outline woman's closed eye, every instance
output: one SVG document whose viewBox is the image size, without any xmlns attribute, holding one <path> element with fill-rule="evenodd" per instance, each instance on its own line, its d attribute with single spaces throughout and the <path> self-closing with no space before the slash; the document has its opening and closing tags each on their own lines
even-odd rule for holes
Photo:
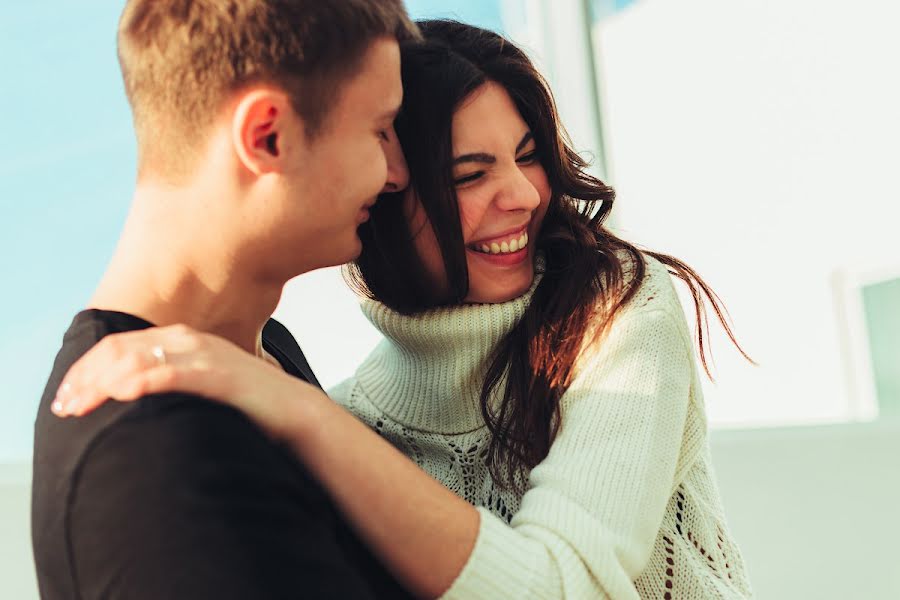
<svg viewBox="0 0 900 600">
<path fill-rule="evenodd" d="M 517 157 L 516 161 L 518 164 L 522 164 L 526 165 L 535 163 L 539 157 L 539 154 L 537 148 L 525 154 Z"/>
<path fill-rule="evenodd" d="M 473 182 L 482 178 L 486 174 L 485 171 L 478 171 L 462 175 L 454 179 L 454 186 L 461 186 Z M 536 163 L 539 158 L 539 152 L 535 149 L 516 158 L 516 163 L 520 165 L 530 165 Z"/>
<path fill-rule="evenodd" d="M 455 178 L 453 182 L 455 186 L 461 186 L 475 181 L 481 178 L 485 175 L 485 171 L 476 171 L 478 172 L 471 173 L 464 175 Z"/>
</svg>

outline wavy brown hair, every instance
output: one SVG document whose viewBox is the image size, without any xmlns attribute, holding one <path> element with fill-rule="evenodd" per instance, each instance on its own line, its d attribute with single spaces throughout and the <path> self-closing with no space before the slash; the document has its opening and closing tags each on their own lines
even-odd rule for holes
<svg viewBox="0 0 900 600">
<path fill-rule="evenodd" d="M 370 222 L 360 230 L 364 251 L 348 271 L 351 285 L 400 313 L 413 314 L 439 306 L 462 303 L 468 292 L 467 264 L 452 171 L 452 116 L 459 105 L 488 80 L 504 86 L 532 132 L 553 193 L 536 244 L 545 259 L 545 272 L 522 319 L 497 347 L 490 360 L 480 399 L 483 416 L 492 435 L 485 458 L 495 483 L 505 488 L 522 489 L 528 471 L 546 457 L 560 426 L 560 399 L 571 383 L 587 330 L 602 338 L 624 306 L 633 298 L 647 270 L 644 255 L 652 256 L 688 285 L 694 303 L 701 361 L 709 374 L 704 333 L 708 328 L 704 299 L 708 300 L 730 339 L 744 356 L 725 317 L 724 306 L 710 287 L 686 264 L 671 256 L 642 250 L 613 234 L 604 225 L 614 204 L 614 190 L 587 172 L 588 164 L 571 147 L 559 121 L 556 107 L 547 83 L 520 49 L 496 33 L 450 20 L 418 21 L 424 39 L 401 45 L 405 100 L 395 127 L 407 157 L 413 187 L 434 229 L 446 269 L 449 287 L 435 286 L 417 253 L 400 200 L 381 201 L 372 209 Z"/>
</svg>

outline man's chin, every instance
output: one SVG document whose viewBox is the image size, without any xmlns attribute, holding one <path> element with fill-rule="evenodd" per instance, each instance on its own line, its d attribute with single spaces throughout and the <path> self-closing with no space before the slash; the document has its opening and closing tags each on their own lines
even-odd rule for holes
<svg viewBox="0 0 900 600">
<path fill-rule="evenodd" d="M 362 242 L 358 234 L 354 231 L 352 242 L 348 243 L 343 258 L 340 264 L 344 264 L 356 260 L 360 255 L 362 251 Z"/>
<path fill-rule="evenodd" d="M 338 241 L 338 236 L 331 236 L 330 243 L 326 245 L 320 242 L 316 256 L 311 256 L 307 251 L 306 255 L 314 264 L 311 270 L 340 266 L 353 261 L 358 258 L 362 250 L 362 243 L 358 235 L 353 232 L 349 235 L 345 234 L 342 240 Z"/>
</svg>

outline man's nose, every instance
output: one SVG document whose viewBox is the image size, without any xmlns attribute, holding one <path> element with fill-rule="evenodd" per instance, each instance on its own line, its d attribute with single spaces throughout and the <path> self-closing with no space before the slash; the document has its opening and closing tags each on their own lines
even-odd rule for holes
<svg viewBox="0 0 900 600">
<path fill-rule="evenodd" d="M 396 192 L 404 190 L 409 185 L 409 172 L 403 151 L 393 127 L 388 131 L 388 139 L 384 141 L 384 150 L 387 163 L 387 175 L 385 185 L 381 192 Z"/>
</svg>

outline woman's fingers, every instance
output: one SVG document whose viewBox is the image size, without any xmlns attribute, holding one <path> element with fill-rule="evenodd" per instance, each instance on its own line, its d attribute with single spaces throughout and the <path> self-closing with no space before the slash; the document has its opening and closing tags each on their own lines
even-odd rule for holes
<svg viewBox="0 0 900 600">
<path fill-rule="evenodd" d="M 118 373 L 97 381 L 93 384 L 72 392 L 60 405 L 54 408 L 54 412 L 60 416 L 81 416 L 95 409 L 109 399 L 123 402 L 134 401 L 148 395 L 171 391 L 178 388 L 180 369 L 176 364 L 161 364 L 147 368 L 139 368 L 127 367 L 118 369 Z"/>
<path fill-rule="evenodd" d="M 180 369 L 185 369 L 187 363 L 203 364 L 200 335 L 183 326 L 162 327 L 107 336 L 76 362 L 67 373 L 51 409 L 60 416 L 71 416 L 84 414 L 92 410 L 110 398 L 122 401 L 134 400 L 149 394 L 173 390 L 178 382 Z"/>
<path fill-rule="evenodd" d="M 242 411 L 266 431 L 279 439 L 288 435 L 290 420 L 285 415 L 290 414 L 298 396 L 324 394 L 317 388 L 300 382 L 268 362 L 215 335 L 196 332 L 183 326 L 173 326 L 107 336 L 73 365 L 65 377 L 52 408 L 59 416 L 81 416 L 95 409 L 109 399 L 130 401 L 154 394 L 170 392 L 181 392 L 225 403 Z"/>
<path fill-rule="evenodd" d="M 111 359 L 102 352 L 95 355 L 85 355 L 77 372 L 70 371 L 57 394 L 57 398 L 53 405 L 53 411 L 60 416 L 79 415 L 94 409 L 108 399 L 124 401 L 134 400 L 145 394 L 145 380 L 152 371 L 167 367 L 152 355 L 135 351 L 130 351 Z"/>
<path fill-rule="evenodd" d="M 272 376 L 281 371 L 224 339 L 194 331 L 184 326 L 172 326 L 111 335 L 104 338 L 74 364 L 66 375 L 52 405 L 53 412 L 60 416 L 81 416 L 95 409 L 108 400 L 132 401 L 148 395 L 169 392 L 182 392 L 224 402 L 255 414 L 267 424 L 275 420 L 270 406 L 258 406 L 258 399 L 272 396 L 267 387 L 279 388 L 280 378 Z"/>
</svg>

